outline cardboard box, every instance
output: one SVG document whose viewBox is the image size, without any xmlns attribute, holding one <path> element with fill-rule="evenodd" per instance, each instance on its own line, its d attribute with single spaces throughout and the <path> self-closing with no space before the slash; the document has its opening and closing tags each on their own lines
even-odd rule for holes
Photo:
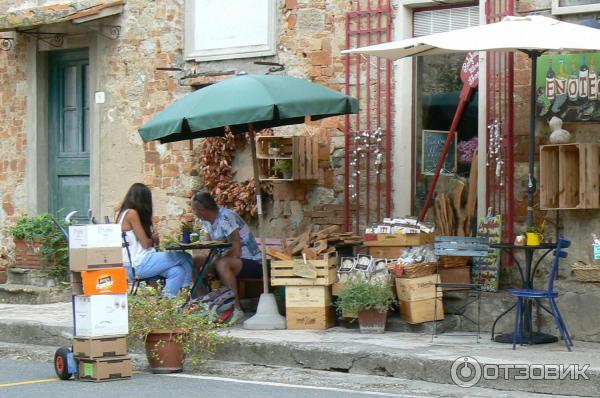
<svg viewBox="0 0 600 398">
<path fill-rule="evenodd" d="M 96 382 L 123 379 L 131 378 L 132 374 L 132 362 L 130 357 L 115 357 L 111 358 L 91 359 L 79 359 L 79 379 L 83 381 L 92 381 Z"/>
<path fill-rule="evenodd" d="M 332 302 L 331 288 L 328 286 L 287 286 L 285 290 L 285 298 L 286 308 L 299 307 L 323 307 L 330 306 Z"/>
<path fill-rule="evenodd" d="M 75 336 L 91 337 L 121 335 L 126 335 L 128 332 L 128 315 L 127 294 L 116 294 L 112 295 L 104 294 L 103 295 L 83 296 L 74 296 L 74 308 Z"/>
<path fill-rule="evenodd" d="M 110 294 L 114 294 L 127 293 L 128 289 L 128 285 L 126 271 L 125 267 L 116 267 L 96 270 L 81 271 L 83 294 L 87 295 Z"/>
<path fill-rule="evenodd" d="M 395 278 L 397 296 L 400 300 L 407 301 L 413 301 L 430 299 L 443 297 L 441 287 L 437 287 L 437 296 L 436 294 L 435 283 L 440 284 L 440 277 L 438 274 L 434 274 L 418 278 Z"/>
<path fill-rule="evenodd" d="M 70 283 L 72 290 L 72 294 L 76 296 L 79 295 L 83 295 L 83 286 L 82 277 L 80 272 L 71 272 L 70 275 Z"/>
<path fill-rule="evenodd" d="M 435 319 L 440 320 L 444 319 L 443 303 L 441 298 L 436 299 L 431 299 L 415 301 L 406 301 L 400 300 L 400 312 L 401 318 L 411 324 L 415 324 L 432 321 Z M 436 308 L 435 302 L 437 299 L 437 316 L 434 316 Z"/>
<path fill-rule="evenodd" d="M 69 263 L 71 271 L 79 271 L 98 268 L 105 268 L 118 266 L 122 265 L 122 257 L 123 259 L 121 228 L 119 224 L 90 224 L 92 225 L 72 226 L 69 227 Z"/>
<path fill-rule="evenodd" d="M 430 243 L 434 243 L 435 239 L 435 233 L 416 233 L 414 234 L 365 234 L 364 243 L 367 246 L 417 246 Z"/>
<path fill-rule="evenodd" d="M 97 337 L 93 338 L 79 337 L 73 337 L 73 353 L 75 358 L 92 359 L 123 356 L 127 355 L 127 344 L 125 336 L 107 336 L 105 337 Z"/>
<path fill-rule="evenodd" d="M 305 329 L 324 330 L 333 327 L 335 324 L 335 320 L 334 311 L 332 306 L 327 306 L 325 307 L 306 307 L 302 308 L 296 307 L 287 308 L 286 313 L 287 329 Z"/>
<path fill-rule="evenodd" d="M 332 288 L 332 295 L 335 296 L 339 296 L 341 292 L 344 287 L 345 283 L 341 282 L 336 282 L 331 286 Z"/>
<path fill-rule="evenodd" d="M 377 258 L 395 259 L 401 257 L 404 253 L 410 247 L 400 246 L 369 246 L 368 249 L 369 253 L 372 257 Z"/>
<path fill-rule="evenodd" d="M 471 266 L 462 266 L 464 267 L 444 268 L 440 268 L 439 270 L 442 283 L 471 284 Z M 444 287 L 443 289 L 444 291 L 451 290 L 465 290 L 460 288 L 454 288 Z"/>
</svg>

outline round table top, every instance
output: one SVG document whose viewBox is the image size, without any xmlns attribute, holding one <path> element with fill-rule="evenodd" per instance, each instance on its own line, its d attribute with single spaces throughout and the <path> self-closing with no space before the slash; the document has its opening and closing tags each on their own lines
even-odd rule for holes
<svg viewBox="0 0 600 398">
<path fill-rule="evenodd" d="M 515 250 L 537 250 L 552 249 L 556 247 L 556 243 L 549 242 L 551 243 L 543 243 L 539 245 L 532 246 L 524 245 L 516 245 L 513 243 L 498 243 L 490 244 L 490 248 L 508 249 Z"/>
</svg>

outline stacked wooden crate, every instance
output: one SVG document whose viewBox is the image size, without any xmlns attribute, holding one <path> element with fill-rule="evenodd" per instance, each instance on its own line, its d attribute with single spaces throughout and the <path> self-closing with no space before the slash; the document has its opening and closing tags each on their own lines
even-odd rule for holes
<svg viewBox="0 0 600 398">
<path fill-rule="evenodd" d="M 442 298 L 442 292 L 440 287 L 436 288 L 436 284 L 440 284 L 440 275 L 434 274 L 418 278 L 396 278 L 396 288 L 399 301 L 401 318 L 409 323 L 414 324 L 444 319 L 444 314 Z"/>
<path fill-rule="evenodd" d="M 73 341 L 73 355 L 78 361 L 78 379 L 96 382 L 130 378 L 132 374 L 132 360 L 127 355 L 126 336 L 128 332 L 127 277 L 122 261 L 121 227 L 117 224 L 100 224 L 96 225 L 71 226 L 69 230 L 69 257 L 71 276 L 75 330 Z"/>
<path fill-rule="evenodd" d="M 336 281 L 337 275 L 338 258 L 336 253 L 324 253 L 317 259 L 312 259 L 305 262 L 301 259 L 280 260 L 271 262 L 271 286 L 286 286 L 286 320 L 288 329 L 327 329 L 334 326 L 335 319 L 331 296 L 331 285 Z"/>
</svg>

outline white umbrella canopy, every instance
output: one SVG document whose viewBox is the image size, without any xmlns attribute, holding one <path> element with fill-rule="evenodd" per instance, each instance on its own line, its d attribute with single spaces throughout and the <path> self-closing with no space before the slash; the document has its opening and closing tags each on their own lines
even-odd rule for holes
<svg viewBox="0 0 600 398">
<path fill-rule="evenodd" d="M 534 195 L 536 190 L 536 182 L 534 174 L 535 150 L 535 81 L 537 66 L 537 57 L 547 51 L 600 51 L 600 29 L 561 21 L 555 19 L 537 15 L 521 17 L 515 16 L 507 16 L 500 22 L 435 34 L 342 51 L 343 54 L 359 54 L 381 57 L 394 60 L 412 56 L 474 51 L 520 51 L 526 53 L 532 61 L 531 70 L 531 91 L 529 145 L 528 208 L 527 213 L 527 226 L 533 226 Z"/>
<path fill-rule="evenodd" d="M 600 30 L 585 26 L 561 21 L 543 16 L 534 15 L 522 17 L 508 16 L 500 22 L 414 38 L 385 43 L 343 51 L 344 54 L 356 53 L 381 57 L 394 60 L 406 57 L 420 55 L 430 55 L 456 52 L 479 51 L 509 51 L 520 50 L 526 52 L 534 50 L 544 51 L 553 50 L 559 51 L 566 50 L 600 50 Z"/>
</svg>

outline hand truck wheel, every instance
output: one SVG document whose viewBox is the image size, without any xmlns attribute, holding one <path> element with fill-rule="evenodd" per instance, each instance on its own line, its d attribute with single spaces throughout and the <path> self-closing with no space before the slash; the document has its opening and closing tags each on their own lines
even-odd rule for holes
<svg viewBox="0 0 600 398">
<path fill-rule="evenodd" d="M 69 371 L 69 355 L 72 351 L 67 347 L 61 347 L 55 352 L 54 359 L 54 368 L 57 375 L 61 380 L 66 380 L 70 379 L 72 375 Z"/>
</svg>

